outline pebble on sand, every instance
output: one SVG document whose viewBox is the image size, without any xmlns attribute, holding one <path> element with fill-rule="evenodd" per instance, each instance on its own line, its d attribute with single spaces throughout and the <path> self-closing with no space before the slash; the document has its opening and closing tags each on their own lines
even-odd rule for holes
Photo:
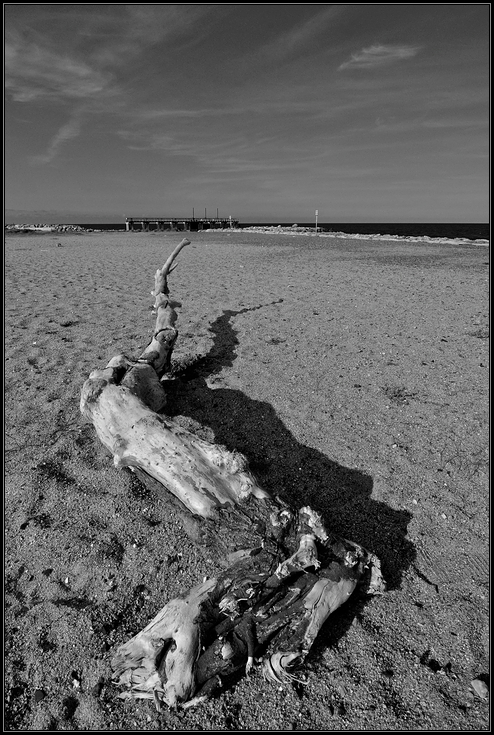
<svg viewBox="0 0 494 735">
<path fill-rule="evenodd" d="M 486 683 L 478 678 L 471 681 L 471 686 L 476 694 L 481 698 L 486 699 L 489 693 L 489 689 Z"/>
</svg>

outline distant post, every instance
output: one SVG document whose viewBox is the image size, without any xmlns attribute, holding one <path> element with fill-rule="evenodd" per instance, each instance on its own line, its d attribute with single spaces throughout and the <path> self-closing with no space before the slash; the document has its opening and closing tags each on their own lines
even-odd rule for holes
<svg viewBox="0 0 494 735">
<path fill-rule="evenodd" d="M 318 228 L 318 210 L 315 210 L 315 231 L 317 234 Z"/>
</svg>

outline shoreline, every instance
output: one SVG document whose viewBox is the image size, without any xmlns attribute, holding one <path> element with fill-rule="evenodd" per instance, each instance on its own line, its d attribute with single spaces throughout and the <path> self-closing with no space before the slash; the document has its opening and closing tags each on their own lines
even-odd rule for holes
<svg viewBox="0 0 494 735">
<path fill-rule="evenodd" d="M 122 233 L 126 235 L 139 235 L 143 234 L 158 235 L 165 235 L 181 234 L 188 237 L 200 234 L 215 233 L 229 234 L 238 233 L 251 233 L 271 235 L 281 235 L 345 239 L 439 244 L 468 245 L 473 245 L 481 247 L 490 247 L 490 240 L 484 239 L 433 237 L 425 235 L 418 236 L 406 235 L 393 235 L 374 233 L 363 234 L 338 231 L 325 231 L 315 232 L 314 228 L 293 226 L 250 226 L 234 228 L 211 228 L 198 231 L 152 231 L 144 232 L 136 231 L 132 232 L 116 229 L 110 230 L 106 229 L 88 228 L 77 225 L 5 225 L 5 234 L 17 235 L 22 234 L 35 234 L 39 235 L 54 234 Z"/>
<path fill-rule="evenodd" d="M 231 231 L 240 232 L 251 232 L 277 235 L 278 234 L 297 236 L 307 236 L 327 238 L 366 240 L 388 241 L 399 242 L 422 242 L 434 244 L 472 244 L 485 246 L 489 246 L 490 241 L 483 239 L 457 238 L 438 238 L 427 236 L 415 236 L 376 234 L 369 234 L 338 232 L 326 232 L 328 231 L 316 232 L 312 231 L 308 228 L 299 228 L 295 230 L 291 227 L 276 226 L 262 227 L 253 226 L 253 227 L 238 228 Z M 203 232 L 220 232 L 225 230 L 217 230 L 211 229 Z"/>
</svg>

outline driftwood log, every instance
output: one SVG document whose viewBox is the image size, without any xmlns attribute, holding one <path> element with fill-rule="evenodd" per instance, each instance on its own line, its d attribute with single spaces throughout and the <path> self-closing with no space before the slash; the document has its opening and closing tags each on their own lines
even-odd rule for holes
<svg viewBox="0 0 494 735">
<path fill-rule="evenodd" d="M 328 533 L 319 515 L 309 507 L 294 508 L 260 488 L 243 455 L 201 439 L 166 417 L 166 393 L 161 379 L 171 370 L 171 356 L 178 333 L 176 327 L 178 303 L 169 294 L 168 277 L 176 265 L 175 258 L 190 241 L 184 239 L 156 273 L 154 289 L 156 324 L 152 340 L 138 359 L 132 360 L 119 353 L 104 369 L 94 370 L 83 385 L 80 405 L 83 415 L 92 422 L 99 438 L 114 457 L 115 467 L 130 467 L 144 483 L 156 485 L 169 494 L 170 502 L 183 510 L 184 527 L 199 545 L 206 545 L 216 556 L 221 573 L 190 590 L 185 597 L 168 602 L 144 629 L 117 650 L 112 662 L 115 680 L 123 687 L 122 697 L 154 699 L 157 707 L 191 706 L 214 694 L 230 676 L 244 669 L 247 674 L 256 661 L 262 661 L 262 671 L 267 679 L 278 683 L 297 681 L 297 673 L 327 617 L 350 597 L 358 585 L 371 595 L 385 591 L 378 559 L 359 545 Z"/>
</svg>

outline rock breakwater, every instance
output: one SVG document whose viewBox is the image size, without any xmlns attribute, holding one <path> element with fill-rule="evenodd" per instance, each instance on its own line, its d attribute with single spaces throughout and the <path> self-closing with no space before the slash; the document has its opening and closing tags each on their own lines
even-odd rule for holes
<svg viewBox="0 0 494 735">
<path fill-rule="evenodd" d="M 64 232 L 73 233 L 84 233 L 93 231 L 92 229 L 88 229 L 78 225 L 60 224 L 7 224 L 5 227 L 5 231 L 16 234 L 28 233 L 40 233 L 55 232 L 60 233 Z"/>
<path fill-rule="evenodd" d="M 318 228 L 317 233 L 314 227 L 300 226 L 294 224 L 293 226 L 277 225 L 279 226 L 268 225 L 264 226 L 260 225 L 238 228 L 233 228 L 227 231 L 240 232 L 244 233 L 248 232 L 272 234 L 295 235 L 302 235 L 316 237 L 362 240 L 394 241 L 399 242 L 422 242 L 436 244 L 470 244 L 478 246 L 489 246 L 489 240 L 481 239 L 457 238 L 433 237 L 425 235 L 416 236 L 408 235 L 395 235 L 375 233 L 363 234 L 365 233 L 352 233 L 340 231 L 330 231 Z M 220 229 L 210 229 L 203 232 L 223 232 L 226 230 Z"/>
</svg>

